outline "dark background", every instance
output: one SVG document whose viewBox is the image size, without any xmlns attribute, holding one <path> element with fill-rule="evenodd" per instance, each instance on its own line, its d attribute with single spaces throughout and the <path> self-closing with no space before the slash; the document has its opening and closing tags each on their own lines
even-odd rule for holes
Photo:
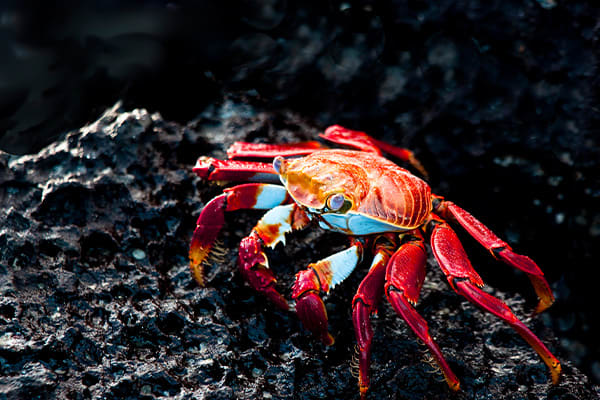
<svg viewBox="0 0 600 400">
<path fill-rule="evenodd" d="M 600 383 L 597 265 L 600 258 L 599 105 L 598 46 L 600 26 L 596 3 L 555 0 L 505 1 L 418 1 L 296 2 L 282 0 L 225 2 L 150 1 L 75 1 L 52 4 L 30 1 L 4 2 L 0 9 L 0 149 L 15 154 L 34 153 L 69 130 L 93 120 L 120 98 L 127 108 L 141 107 L 160 112 L 165 119 L 185 123 L 229 92 L 246 92 L 266 109 L 293 110 L 323 128 L 336 122 L 415 150 L 429 170 L 433 189 L 472 212 L 520 251 L 533 257 L 546 273 L 558 300 L 546 316 L 561 341 L 563 354 L 595 380 Z M 505 268 L 479 268 L 485 280 L 507 292 L 520 292 L 535 304 L 526 278 Z M 487 257 L 472 241 L 464 243 L 476 266 L 489 264 Z"/>
</svg>

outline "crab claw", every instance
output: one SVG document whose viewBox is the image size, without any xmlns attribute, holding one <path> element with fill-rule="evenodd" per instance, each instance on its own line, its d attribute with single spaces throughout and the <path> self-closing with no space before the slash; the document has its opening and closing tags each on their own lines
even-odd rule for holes
<svg viewBox="0 0 600 400">
<path fill-rule="evenodd" d="M 203 209 L 197 221 L 197 225 L 192 237 L 189 253 L 191 271 L 198 284 L 203 287 L 205 283 L 204 280 L 203 267 L 209 256 L 219 233 L 224 224 L 224 212 L 226 205 L 227 194 L 222 194 L 212 199 Z"/>
<path fill-rule="evenodd" d="M 225 211 L 233 211 L 243 209 L 269 209 L 288 202 L 287 192 L 283 186 L 258 183 L 248 183 L 225 189 L 223 193 L 209 201 L 203 209 L 198 219 L 192 238 L 189 251 L 190 265 L 193 276 L 200 286 L 204 286 L 203 266 L 210 259 L 215 261 L 222 262 L 221 258 L 225 255 L 224 250 L 218 248 L 215 244 L 218 235 L 225 222 Z"/>
<path fill-rule="evenodd" d="M 324 344 L 329 346 L 334 344 L 334 338 L 328 331 L 328 320 L 325 306 L 319 295 L 320 287 L 319 279 L 314 270 L 310 268 L 297 272 L 296 281 L 293 287 L 292 297 L 296 300 L 296 311 L 305 328 L 312 332 L 314 335 L 319 337 Z"/>
<path fill-rule="evenodd" d="M 254 231 L 250 236 L 244 238 L 240 243 L 238 265 L 241 274 L 254 290 L 258 291 L 266 297 L 282 310 L 288 310 L 289 306 L 285 298 L 275 289 L 276 279 L 272 271 L 268 266 L 268 261 L 266 256 L 262 250 L 261 240 Z"/>
</svg>

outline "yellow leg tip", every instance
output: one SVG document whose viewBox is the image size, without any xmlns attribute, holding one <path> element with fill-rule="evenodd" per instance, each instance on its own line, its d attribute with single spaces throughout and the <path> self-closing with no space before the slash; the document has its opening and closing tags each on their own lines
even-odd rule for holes
<svg viewBox="0 0 600 400">
<path fill-rule="evenodd" d="M 456 381 L 457 382 L 448 382 L 448 384 L 451 390 L 455 392 L 459 391 L 460 389 L 460 382 Z"/>
<path fill-rule="evenodd" d="M 360 385 L 359 388 L 360 392 L 360 396 L 361 400 L 362 400 L 366 399 L 366 395 L 368 391 L 369 387 L 365 385 Z"/>
<path fill-rule="evenodd" d="M 550 307 L 554 302 L 554 298 L 547 298 L 543 299 L 540 299 L 537 305 L 535 310 L 535 314 L 538 314 L 544 311 Z"/>
<path fill-rule="evenodd" d="M 205 286 L 204 273 L 204 269 L 202 264 L 196 264 L 198 265 L 190 264 L 191 271 L 194 278 L 200 287 L 204 287 Z"/>
<path fill-rule="evenodd" d="M 328 346 L 332 346 L 335 342 L 335 340 L 333 336 L 329 333 L 327 333 L 327 335 L 322 338 L 322 342 L 326 345 Z"/>
<path fill-rule="evenodd" d="M 560 379 L 560 377 L 562 369 L 560 363 L 557 362 L 556 365 L 552 366 L 551 367 L 551 377 L 553 385 L 557 385 Z"/>
<path fill-rule="evenodd" d="M 205 287 L 204 270 L 204 263 L 207 259 L 209 255 L 210 248 L 206 248 L 201 246 L 195 245 L 197 246 L 192 245 L 190 249 L 189 255 L 190 265 L 191 272 L 196 281 L 201 287 Z"/>
</svg>

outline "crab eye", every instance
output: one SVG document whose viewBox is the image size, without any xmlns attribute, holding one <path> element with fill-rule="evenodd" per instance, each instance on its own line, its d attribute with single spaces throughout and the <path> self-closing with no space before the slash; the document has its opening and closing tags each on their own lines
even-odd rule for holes
<svg viewBox="0 0 600 400">
<path fill-rule="evenodd" d="M 340 193 L 330 196 L 327 200 L 327 207 L 332 211 L 337 211 L 341 209 L 345 202 L 346 201 L 344 195 Z"/>
<path fill-rule="evenodd" d="M 273 167 L 275 171 L 279 174 L 280 174 L 282 163 L 283 165 L 284 158 L 280 156 L 277 156 L 273 161 Z"/>
</svg>

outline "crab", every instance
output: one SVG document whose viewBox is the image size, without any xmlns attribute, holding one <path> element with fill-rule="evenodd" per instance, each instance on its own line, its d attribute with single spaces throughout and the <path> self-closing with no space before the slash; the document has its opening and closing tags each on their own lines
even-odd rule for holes
<svg viewBox="0 0 600 400">
<path fill-rule="evenodd" d="M 481 289 L 484 283 L 472 266 L 456 234 L 447 221 L 459 224 L 497 259 L 524 272 L 528 276 L 539 299 L 535 312 L 545 311 L 555 300 L 542 271 L 529 257 L 515 253 L 510 246 L 464 209 L 433 193 L 425 181 L 382 156 L 382 151 L 408 163 L 426 177 L 426 172 L 411 151 L 375 139 L 364 133 L 333 125 L 319 136 L 326 140 L 352 149 L 331 149 L 316 141 L 287 144 L 268 144 L 236 142 L 227 150 L 228 160 L 200 157 L 193 170 L 201 178 L 211 181 L 244 181 L 249 182 L 228 188 L 204 205 L 192 237 L 189 254 L 192 274 L 200 286 L 205 286 L 204 265 L 224 251 L 215 245 L 218 234 L 224 225 L 226 212 L 244 209 L 269 209 L 239 245 L 238 265 L 241 276 L 253 289 L 266 297 L 279 309 L 290 310 L 290 304 L 277 290 L 275 277 L 263 248 L 285 244 L 285 234 L 314 225 L 347 235 L 349 239 L 349 248 L 309 265 L 296 274 L 292 292 L 296 312 L 304 327 L 329 346 L 335 342 L 328 330 L 328 318 L 322 297 L 347 278 L 368 253 L 373 255 L 370 267 L 359 286 L 352 302 L 352 316 L 358 351 L 358 384 L 361 398 L 365 398 L 370 385 L 370 368 L 373 331 L 370 319 L 384 294 L 395 311 L 427 347 L 451 390 L 459 390 L 460 384 L 429 331 L 427 323 L 415 309 L 425 277 L 426 254 L 425 239 L 429 239 L 431 250 L 452 289 L 482 309 L 505 321 L 534 349 L 549 368 L 552 382 L 557 384 L 561 371 L 560 363 L 536 335 L 519 320 L 504 302 Z M 273 159 L 272 163 L 243 160 L 246 158 Z"/>
</svg>

